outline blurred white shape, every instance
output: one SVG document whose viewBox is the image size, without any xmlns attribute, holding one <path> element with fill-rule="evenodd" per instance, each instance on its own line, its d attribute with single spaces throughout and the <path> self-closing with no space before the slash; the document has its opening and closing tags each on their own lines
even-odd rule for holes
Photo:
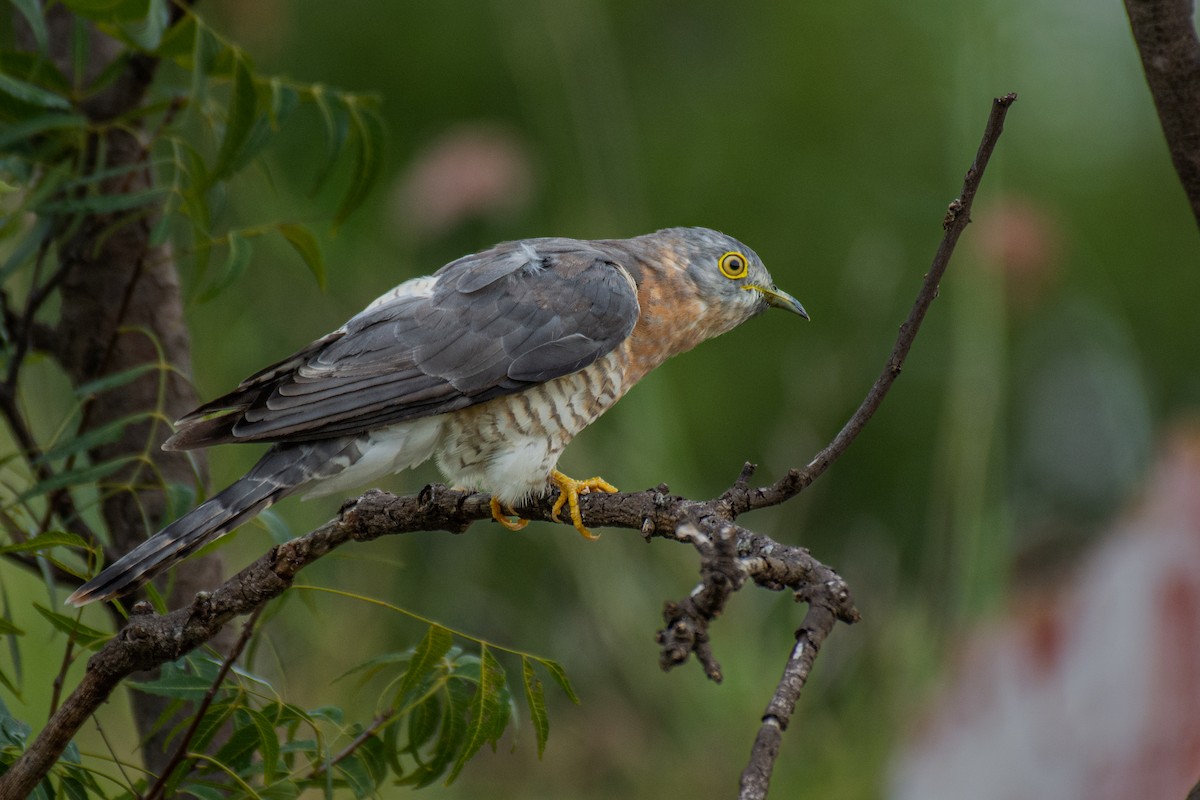
<svg viewBox="0 0 1200 800">
<path fill-rule="evenodd" d="M 1200 430 L 1176 434 L 1136 508 L 1117 524 L 1077 570 L 1052 588 L 1028 592 L 1007 617 L 971 633 L 948 684 L 930 698 L 930 712 L 900 751 L 894 765 L 889 796 L 898 800 L 1037 798 L 1045 800 L 1183 799 L 1200 777 Z"/>
<path fill-rule="evenodd" d="M 399 177 L 393 192 L 393 212 L 400 227 L 410 233 L 423 237 L 433 237 L 444 233 L 466 220 L 480 218 L 489 219 L 512 215 L 526 207 L 532 196 L 533 172 L 526 148 L 516 134 L 501 126 L 483 122 L 460 125 L 444 133 L 419 152 Z"/>
</svg>

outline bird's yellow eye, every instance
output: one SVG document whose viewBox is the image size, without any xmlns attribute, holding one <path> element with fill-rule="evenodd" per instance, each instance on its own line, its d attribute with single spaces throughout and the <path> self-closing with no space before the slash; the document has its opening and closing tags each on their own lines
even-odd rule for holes
<svg viewBox="0 0 1200 800">
<path fill-rule="evenodd" d="M 718 266 L 722 274 L 729 279 L 734 280 L 745 277 L 748 271 L 748 265 L 747 260 L 741 253 L 735 252 L 728 252 L 721 256 L 718 262 Z"/>
</svg>

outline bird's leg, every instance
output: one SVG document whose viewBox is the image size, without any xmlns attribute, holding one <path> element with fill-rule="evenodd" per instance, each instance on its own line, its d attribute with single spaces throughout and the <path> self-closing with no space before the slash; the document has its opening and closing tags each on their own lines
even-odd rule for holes
<svg viewBox="0 0 1200 800">
<path fill-rule="evenodd" d="M 511 531 L 519 531 L 525 528 L 529 524 L 528 520 L 520 518 L 511 508 L 505 510 L 500 502 L 493 496 L 490 501 L 490 506 L 493 519 L 506 528 Z M 517 517 L 515 520 L 509 519 L 509 515 Z"/>
<path fill-rule="evenodd" d="M 559 513 L 564 505 L 569 505 L 570 515 L 575 528 L 587 539 L 592 540 L 599 538 L 584 526 L 579 506 L 578 498 L 580 494 L 586 494 L 596 490 L 611 493 L 619 491 L 616 487 L 599 477 L 595 477 L 580 481 L 573 479 L 557 470 L 552 470 L 550 480 L 558 487 L 560 494 L 552 509 L 552 519 L 560 522 Z"/>
</svg>

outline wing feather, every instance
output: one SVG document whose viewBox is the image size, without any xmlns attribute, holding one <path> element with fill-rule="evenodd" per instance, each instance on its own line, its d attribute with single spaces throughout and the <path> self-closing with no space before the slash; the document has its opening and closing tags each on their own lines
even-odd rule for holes
<svg viewBox="0 0 1200 800">
<path fill-rule="evenodd" d="M 181 420 L 178 431 L 164 447 L 184 449 L 231 441 L 304 441 L 356 433 L 410 419 L 453 411 L 578 371 L 610 352 L 631 333 L 639 315 L 636 290 L 617 253 L 601 245 L 568 239 L 544 239 L 510 243 L 452 262 L 429 278 L 417 279 L 386 294 L 338 330 L 246 379 L 235 391 L 202 406 Z"/>
</svg>

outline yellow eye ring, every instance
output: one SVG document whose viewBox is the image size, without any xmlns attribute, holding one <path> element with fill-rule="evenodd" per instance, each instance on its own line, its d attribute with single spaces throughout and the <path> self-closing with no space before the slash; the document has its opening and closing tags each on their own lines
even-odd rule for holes
<svg viewBox="0 0 1200 800">
<path fill-rule="evenodd" d="M 718 266 L 721 273 L 726 277 L 732 280 L 736 280 L 745 277 L 748 272 L 748 261 L 744 255 L 735 251 L 725 253 L 721 256 L 718 262 Z"/>
</svg>

